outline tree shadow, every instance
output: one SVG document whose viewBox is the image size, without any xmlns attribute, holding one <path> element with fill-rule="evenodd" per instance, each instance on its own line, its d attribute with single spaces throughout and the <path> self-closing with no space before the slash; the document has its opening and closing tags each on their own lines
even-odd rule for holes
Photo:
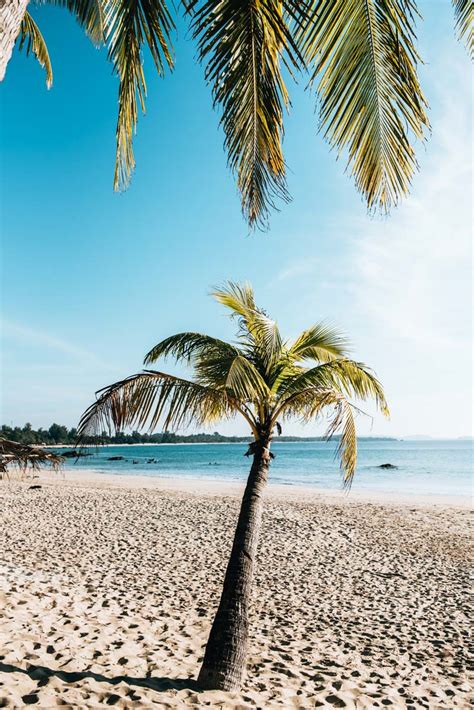
<svg viewBox="0 0 474 710">
<path fill-rule="evenodd" d="M 201 690 L 194 679 L 190 678 L 148 677 L 140 678 L 124 675 L 109 677 L 102 674 L 90 671 L 76 672 L 72 672 L 53 669 L 39 665 L 29 664 L 27 669 L 12 665 L 0 662 L 0 672 L 9 673 L 21 673 L 27 675 L 33 680 L 38 681 L 39 686 L 46 684 L 51 677 L 55 677 L 66 683 L 75 683 L 81 680 L 88 679 L 92 679 L 104 683 L 115 685 L 123 682 L 131 686 L 146 688 L 161 692 L 173 689 L 178 690 L 187 689 L 191 689 L 197 693 Z"/>
</svg>

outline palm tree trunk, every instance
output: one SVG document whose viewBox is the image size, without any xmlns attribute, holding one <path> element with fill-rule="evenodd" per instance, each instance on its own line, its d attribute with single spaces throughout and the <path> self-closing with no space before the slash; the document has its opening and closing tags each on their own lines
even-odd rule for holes
<svg viewBox="0 0 474 710">
<path fill-rule="evenodd" d="M 11 57 L 16 40 L 19 33 L 22 20 L 26 11 L 29 0 L 0 0 L 0 82 L 4 79 L 7 65 Z"/>
<path fill-rule="evenodd" d="M 252 444 L 252 451 L 254 455 L 251 469 L 243 497 L 231 554 L 228 564 L 219 606 L 210 633 L 203 662 L 198 679 L 199 686 L 208 689 L 235 690 L 240 689 L 247 657 L 249 608 L 255 565 L 255 560 L 260 531 L 263 505 L 262 493 L 267 481 L 270 459 L 270 436 Z"/>
</svg>

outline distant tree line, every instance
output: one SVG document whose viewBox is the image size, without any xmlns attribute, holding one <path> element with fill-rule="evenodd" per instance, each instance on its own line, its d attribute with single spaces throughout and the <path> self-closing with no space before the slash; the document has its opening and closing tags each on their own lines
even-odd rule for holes
<svg viewBox="0 0 474 710">
<path fill-rule="evenodd" d="M 168 431 L 150 434 L 134 431 L 130 433 L 118 432 L 112 436 L 104 432 L 99 436 L 84 437 L 83 444 L 132 444 L 151 443 L 155 444 L 170 443 L 218 443 L 247 442 L 250 436 L 227 436 L 214 432 L 213 434 L 199 433 L 187 435 L 176 434 Z M 69 429 L 65 426 L 54 423 L 47 429 L 40 428 L 35 431 L 29 422 L 22 427 L 10 427 L 3 424 L 0 431 L 0 436 L 15 442 L 26 444 L 58 445 L 63 444 L 75 445 L 77 441 L 77 431 L 74 427 Z M 277 439 L 282 442 L 305 441 L 322 441 L 325 437 L 311 437 L 281 436 Z M 376 438 L 389 440 L 389 437 L 368 437 L 372 439 Z"/>
<path fill-rule="evenodd" d="M 95 436 L 86 437 L 82 442 L 86 444 L 131 444 L 152 443 L 156 444 L 165 443 L 201 443 L 224 442 L 236 442 L 247 441 L 249 437 L 224 436 L 216 432 L 212 434 L 198 433 L 200 434 L 181 435 L 166 431 L 159 433 L 150 434 L 134 431 L 130 433 L 118 432 L 112 436 L 104 432 L 99 437 Z M 75 427 L 69 429 L 65 426 L 54 423 L 47 429 L 40 428 L 37 430 L 33 429 L 30 423 L 26 423 L 23 427 L 10 427 L 2 424 L 0 436 L 19 443 L 51 445 L 68 444 L 73 445 L 77 443 L 77 431 Z M 293 437 L 286 437 L 287 441 Z"/>
</svg>

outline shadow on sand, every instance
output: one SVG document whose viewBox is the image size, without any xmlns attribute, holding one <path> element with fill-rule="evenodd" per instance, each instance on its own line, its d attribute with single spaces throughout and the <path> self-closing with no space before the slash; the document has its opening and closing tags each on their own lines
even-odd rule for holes
<svg viewBox="0 0 474 710">
<path fill-rule="evenodd" d="M 78 672 L 71 672 L 52 669 L 44 666 L 29 664 L 27 669 L 12 665 L 0 662 L 0 672 L 7 673 L 21 673 L 27 675 L 33 680 L 38 681 L 39 687 L 46 684 L 50 678 L 55 677 L 66 683 L 74 683 L 84 679 L 92 679 L 98 682 L 108 683 L 114 685 L 123 682 L 131 686 L 146 688 L 161 692 L 173 689 L 179 690 L 186 689 L 191 689 L 196 692 L 200 691 L 196 681 L 190 678 L 149 677 L 141 678 L 137 678 L 125 675 L 110 677 L 90 671 Z"/>
</svg>

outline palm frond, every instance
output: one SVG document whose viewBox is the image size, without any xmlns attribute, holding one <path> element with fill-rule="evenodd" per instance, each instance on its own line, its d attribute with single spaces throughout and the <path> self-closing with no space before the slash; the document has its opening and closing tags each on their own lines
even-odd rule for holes
<svg viewBox="0 0 474 710">
<path fill-rule="evenodd" d="M 240 284 L 234 282 L 228 281 L 221 287 L 214 290 L 211 295 L 220 303 L 231 311 L 232 316 L 237 316 L 242 318 L 246 322 L 251 318 L 257 307 L 255 302 L 253 289 L 250 284 L 246 283 Z"/>
<path fill-rule="evenodd" d="M 143 45 L 147 44 L 159 75 L 163 77 L 166 67 L 172 68 L 173 62 L 170 35 L 175 26 L 164 0 L 107 0 L 105 22 L 108 47 L 108 55 L 120 80 L 119 91 L 119 106 L 116 133 L 116 158 L 114 182 L 114 190 L 125 189 L 129 183 L 135 164 L 132 142 L 138 119 L 138 107 L 145 111 L 146 86 L 142 55 Z"/>
<path fill-rule="evenodd" d="M 343 356 L 347 354 L 348 341 L 344 336 L 335 329 L 323 323 L 319 323 L 307 329 L 300 334 L 289 349 L 289 358 L 295 362 L 307 360 L 315 360 L 318 362 L 326 362 L 335 358 Z"/>
<path fill-rule="evenodd" d="M 192 422 L 202 425 L 233 417 L 239 409 L 239 403 L 229 397 L 225 391 L 219 391 L 199 385 L 193 382 L 157 371 L 144 371 L 120 381 L 98 392 L 99 397 L 84 413 L 79 423 L 78 430 L 79 441 L 88 434 L 99 434 L 103 431 L 119 431 L 129 427 L 148 428 L 151 432 L 161 421 L 165 430 L 172 428 L 177 429 Z"/>
<path fill-rule="evenodd" d="M 352 406 L 344 397 L 339 395 L 335 400 L 333 417 L 327 430 L 325 436 L 328 441 L 335 433 L 340 432 L 340 437 L 337 448 L 337 454 L 340 460 L 341 468 L 343 475 L 343 480 L 345 488 L 350 488 L 355 474 L 357 461 L 357 439 L 354 415 Z"/>
<path fill-rule="evenodd" d="M 411 135 L 420 140 L 429 126 L 426 110 L 427 105 L 417 77 L 418 54 L 415 47 L 414 16 L 418 14 L 414 0 L 311 0 L 304 28 L 297 33 L 297 38 L 308 63 L 313 68 L 312 81 L 318 80 L 317 90 L 320 101 L 320 123 L 326 139 L 341 153 L 347 152 L 349 169 L 357 188 L 364 196 L 369 209 L 379 208 L 386 212 L 408 192 L 417 164 L 415 153 L 410 141 Z"/>
<path fill-rule="evenodd" d="M 233 316 L 238 317 L 240 325 L 239 337 L 243 345 L 243 350 L 248 359 L 252 361 L 261 372 L 261 374 L 268 375 L 281 356 L 284 345 L 277 323 L 255 304 L 253 290 L 249 284 L 237 284 L 233 282 L 227 282 L 224 286 L 214 291 L 212 295 L 221 303 L 231 310 Z"/>
<path fill-rule="evenodd" d="M 255 344 L 255 350 L 259 357 L 259 359 L 262 363 L 266 374 L 270 374 L 272 370 L 278 363 L 281 357 L 284 345 L 277 323 L 261 311 L 257 311 L 251 321 L 249 329 Z"/>
<path fill-rule="evenodd" d="M 160 358 L 173 357 L 177 362 L 182 361 L 189 364 L 198 358 L 218 357 L 221 355 L 227 355 L 233 357 L 239 355 L 239 350 L 234 346 L 226 342 L 203 334 L 190 332 L 183 332 L 167 338 L 162 341 L 152 348 L 146 356 L 144 362 L 147 365 L 155 362 Z"/>
<path fill-rule="evenodd" d="M 346 359 L 336 359 L 306 370 L 300 374 L 284 383 L 279 393 L 280 403 L 273 418 L 278 418 L 281 411 L 285 411 L 289 404 L 303 392 L 315 388 L 321 390 L 333 390 L 361 400 L 374 399 L 378 408 L 386 416 L 390 416 L 382 385 L 370 370 L 362 363 Z"/>
<path fill-rule="evenodd" d="M 106 4 L 111 0 L 40 0 L 40 4 L 49 4 L 67 8 L 76 18 L 78 22 L 83 28 L 94 44 L 98 46 L 105 41 L 105 12 Z"/>
<path fill-rule="evenodd" d="M 0 437 L 0 473 L 4 473 L 8 471 L 8 466 L 11 465 L 23 470 L 29 467 L 37 471 L 42 465 L 51 465 L 55 470 L 59 468 L 63 460 L 61 456 L 45 450 L 43 448 L 19 443 Z"/>
<path fill-rule="evenodd" d="M 473 0 L 452 0 L 455 12 L 456 30 L 460 39 L 463 40 L 467 48 L 471 59 L 473 58 L 474 50 L 473 32 L 474 18 L 474 5 Z"/>
<path fill-rule="evenodd" d="M 49 55 L 45 41 L 37 25 L 27 10 L 20 25 L 19 40 L 18 49 L 22 50 L 26 42 L 26 51 L 27 57 L 32 50 L 41 67 L 45 68 L 46 76 L 46 85 L 48 89 L 52 86 L 53 80 L 52 68 Z"/>
<path fill-rule="evenodd" d="M 161 357 L 173 356 L 177 362 L 183 362 L 194 367 L 195 380 L 198 384 L 216 389 L 226 389 L 234 396 L 244 401 L 253 401 L 268 394 L 268 388 L 264 380 L 251 361 L 247 360 L 242 351 L 227 342 L 202 334 L 185 332 L 170 337 L 157 344 L 147 355 L 145 359 L 145 365 L 154 362 Z"/>
<path fill-rule="evenodd" d="M 278 416 L 282 416 L 286 420 L 295 417 L 300 419 L 304 424 L 316 419 L 320 419 L 330 409 L 330 423 L 324 436 L 329 440 L 334 434 L 341 432 L 337 450 L 344 476 L 344 485 L 350 486 L 355 472 L 357 459 L 357 440 L 353 406 L 340 391 L 333 389 L 324 389 L 320 386 L 309 386 L 296 393 L 289 399 L 284 408 L 280 410 Z"/>
<path fill-rule="evenodd" d="M 232 359 L 225 378 L 224 387 L 237 397 L 245 402 L 258 402 L 267 397 L 269 393 L 269 389 L 265 381 L 252 362 L 242 355 L 238 355 Z M 202 366 L 199 371 L 202 372 Z M 206 371 L 209 372 L 209 367 Z"/>
<path fill-rule="evenodd" d="M 205 75 L 207 82 L 211 84 L 215 104 L 222 108 L 222 122 L 229 165 L 236 176 L 241 197 L 243 213 L 250 226 L 266 227 L 270 208 L 276 208 L 277 200 L 288 201 L 289 196 L 286 185 L 285 166 L 282 149 L 284 109 L 290 104 L 280 64 L 296 67 L 301 64 L 301 58 L 288 28 L 286 14 L 293 12 L 293 3 L 285 0 L 246 0 L 239 2 L 232 0 L 188 0 L 185 5 L 192 18 L 192 32 L 198 43 L 200 61 L 206 64 Z"/>
</svg>

